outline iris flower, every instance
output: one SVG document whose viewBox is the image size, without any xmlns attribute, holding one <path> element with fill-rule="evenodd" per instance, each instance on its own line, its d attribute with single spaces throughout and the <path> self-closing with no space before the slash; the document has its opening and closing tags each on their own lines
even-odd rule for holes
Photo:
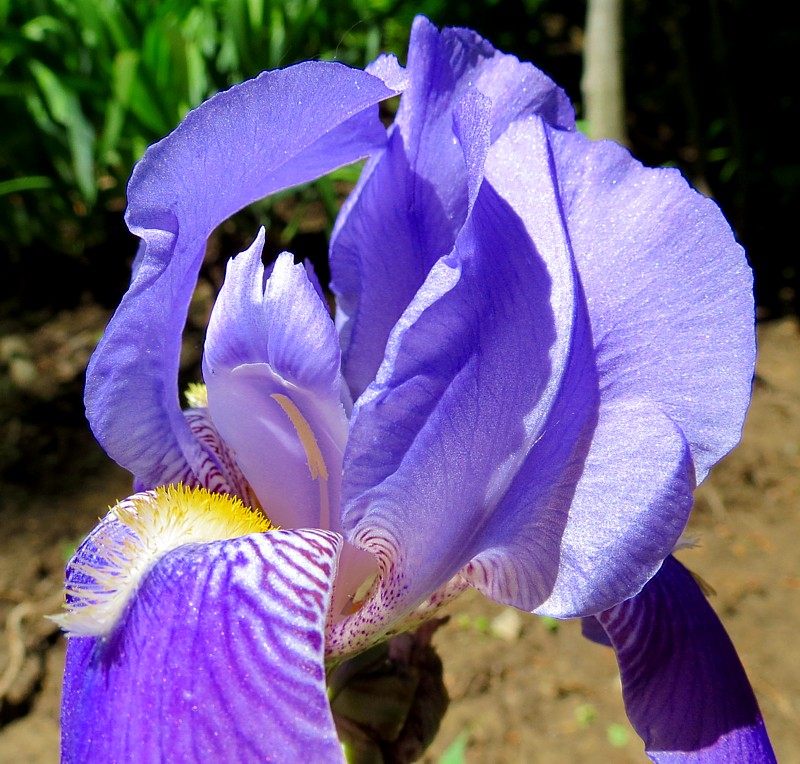
<svg viewBox="0 0 800 764">
<path fill-rule="evenodd" d="M 469 585 L 504 605 L 558 618 L 583 618 L 587 635 L 616 649 L 630 718 L 655 762 L 774 761 L 759 710 L 734 649 L 692 576 L 671 556 L 688 520 L 695 486 L 739 440 L 755 361 L 751 273 L 718 207 L 692 190 L 675 169 L 646 169 L 617 144 L 590 141 L 576 131 L 573 110 L 564 92 L 534 66 L 497 51 L 471 30 L 437 28 L 421 17 L 414 24 L 406 68 L 384 55 L 363 71 L 317 61 L 268 72 L 213 97 L 144 155 L 129 181 L 127 224 L 142 240 L 129 287 L 87 370 L 86 404 L 91 426 L 107 453 L 135 476 L 135 495 L 116 505 L 83 543 L 67 569 L 67 611 L 59 618 L 69 637 L 63 701 L 64 761 L 340 761 L 343 755 L 326 692 L 326 669 L 422 622 Z M 268 270 L 262 266 L 263 230 L 249 249 L 231 260 L 208 326 L 203 359 L 203 383 L 182 412 L 177 380 L 182 331 L 209 234 L 236 210 L 361 158 L 369 159 L 334 228 L 330 248 L 335 324 L 313 271 L 284 252 Z M 387 131 L 379 119 L 378 102 L 402 93 L 396 119 Z"/>
</svg>

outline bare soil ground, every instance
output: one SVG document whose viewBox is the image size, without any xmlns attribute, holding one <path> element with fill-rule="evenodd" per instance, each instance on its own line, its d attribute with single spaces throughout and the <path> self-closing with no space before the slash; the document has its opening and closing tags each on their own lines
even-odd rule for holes
<svg viewBox="0 0 800 764">
<path fill-rule="evenodd" d="M 800 525 L 800 333 L 796 321 L 785 320 L 760 327 L 760 358 L 753 402 L 742 445 L 716 469 L 699 491 L 690 528 L 703 538 L 701 547 L 680 553 L 683 561 L 717 590 L 712 602 L 730 632 L 755 688 L 781 764 L 800 764 L 800 566 L 797 559 Z M 445 665 L 445 679 L 452 701 L 438 737 L 424 761 L 433 763 L 457 740 L 465 743 L 467 762 L 570 764 L 574 762 L 632 763 L 646 761 L 641 744 L 627 722 L 621 700 L 618 674 L 612 652 L 582 639 L 578 622 L 555 623 L 494 605 L 475 593 L 467 593 L 450 608 L 451 620 L 434 637 Z M 112 465 L 104 464 L 79 487 L 57 496 L 45 495 L 37 488 L 0 493 L 0 730 L 0 764 L 53 762 L 58 760 L 60 683 L 65 642 L 44 615 L 58 610 L 63 565 L 71 550 L 109 505 L 129 492 L 129 477 Z"/>
</svg>

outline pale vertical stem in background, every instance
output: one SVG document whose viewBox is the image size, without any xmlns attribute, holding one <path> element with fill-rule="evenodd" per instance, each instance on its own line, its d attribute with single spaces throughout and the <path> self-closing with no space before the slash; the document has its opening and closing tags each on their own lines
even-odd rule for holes
<svg viewBox="0 0 800 764">
<path fill-rule="evenodd" d="M 625 105 L 623 79 L 622 40 L 622 0 L 588 0 L 587 7 L 586 34 L 584 44 L 584 69 L 581 85 L 585 108 L 584 113 L 591 139 L 609 138 L 623 144 L 627 143 L 625 124 Z"/>
</svg>

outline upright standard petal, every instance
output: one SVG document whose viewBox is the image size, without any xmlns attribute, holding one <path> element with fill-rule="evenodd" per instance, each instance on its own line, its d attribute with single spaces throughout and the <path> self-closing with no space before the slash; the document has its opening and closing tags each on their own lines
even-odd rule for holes
<svg viewBox="0 0 800 764">
<path fill-rule="evenodd" d="M 341 401 L 342 385 L 339 369 L 340 354 L 337 333 L 326 308 L 302 265 L 294 265 L 288 252 L 279 256 L 267 281 L 260 258 L 264 239 L 263 230 L 252 247 L 229 262 L 225 281 L 213 310 L 206 339 L 203 367 L 211 418 L 270 517 L 280 526 L 338 529 L 342 462 L 348 423 Z"/>
<path fill-rule="evenodd" d="M 535 114 L 558 129 L 572 130 L 575 126 L 574 110 L 566 93 L 540 70 L 531 64 L 496 50 L 491 43 L 472 30 L 464 28 L 446 28 L 440 31 L 427 19 L 420 16 L 415 19 L 410 39 L 407 67 L 409 79 L 396 119 L 410 153 L 418 156 L 417 168 L 421 176 L 436 186 L 442 183 L 440 151 L 452 152 L 452 110 L 467 91 L 474 88 L 492 101 L 492 141 L 496 140 L 514 120 L 525 115 Z M 457 164 L 458 158 L 454 153 L 452 162 Z"/>
<path fill-rule="evenodd" d="M 337 167 L 373 153 L 385 144 L 385 133 L 378 118 L 376 102 L 395 94 L 376 77 L 332 63 L 312 62 L 265 74 L 217 95 L 192 112 L 171 135 L 149 149 L 135 169 L 128 190 L 129 206 L 126 218 L 131 231 L 143 239 L 132 283 L 91 360 L 87 376 L 86 401 L 88 418 L 97 437 L 110 456 L 134 473 L 143 487 L 161 484 L 185 473 L 208 458 L 183 419 L 178 401 L 177 380 L 181 333 L 208 236 L 217 225 L 242 207 L 280 189 L 313 179 Z"/>
<path fill-rule="evenodd" d="M 475 91 L 486 100 L 484 131 L 490 142 L 498 137 L 512 121 L 522 115 L 537 113 L 561 128 L 572 129 L 575 119 L 567 95 L 538 69 L 499 52 L 470 29 L 446 29 L 440 32 L 426 19 L 418 17 L 412 31 L 407 70 L 408 81 L 385 154 L 369 165 L 338 219 L 331 242 L 332 287 L 337 296 L 344 355 L 344 370 L 354 398 L 358 397 L 377 373 L 389 334 L 436 261 L 450 252 L 469 211 L 470 193 L 477 190 L 483 166 L 463 143 L 464 124 L 453 130 L 465 98 L 474 102 Z"/>
<path fill-rule="evenodd" d="M 324 659 L 324 629 L 340 540 L 335 534 L 316 531 L 274 531 L 216 543 L 184 545 L 167 554 L 149 570 L 114 630 L 106 636 L 69 638 L 62 710 L 62 761 L 66 764 L 107 761 L 155 762 L 170 761 L 319 761 L 344 761 L 326 694 Z"/>
<path fill-rule="evenodd" d="M 558 425 L 563 451 L 550 457 L 555 472 L 593 424 L 597 389 L 586 322 L 559 211 L 552 194 L 538 196 L 538 239 L 534 242 L 519 216 L 485 181 L 452 255 L 435 266 L 389 339 L 386 358 L 375 381 L 356 404 L 345 461 L 346 532 L 364 547 L 393 548 L 395 557 L 394 577 L 401 593 L 386 594 L 391 609 L 410 608 L 449 579 L 485 547 L 494 527 L 510 528 L 497 509 L 517 472 L 545 431 Z M 542 143 L 529 169 L 550 183 L 547 147 Z M 558 400 L 569 400 L 570 418 L 562 408 L 558 423 L 550 418 Z"/>
<path fill-rule="evenodd" d="M 588 302 L 604 400 L 645 399 L 654 402 L 680 427 L 690 446 L 698 482 L 703 480 L 709 468 L 739 441 L 749 399 L 755 359 L 754 311 L 751 273 L 743 253 L 716 204 L 691 189 L 676 170 L 645 168 L 624 149 L 610 142 L 592 143 L 581 135 L 550 131 L 561 198 L 577 265 Z"/>
<path fill-rule="evenodd" d="M 691 573 L 671 556 L 658 573 L 636 597 L 596 616 L 616 652 L 619 662 L 627 711 L 633 725 L 643 739 L 650 758 L 659 764 L 721 764 L 725 762 L 746 762 L 750 764 L 773 764 L 776 760 L 756 700 L 734 647 Z"/>
<path fill-rule="evenodd" d="M 591 428 L 583 424 L 581 388 L 565 387 L 555 401 L 547 424 L 494 512 L 498 520 L 486 528 L 483 551 L 465 572 L 470 582 L 496 601 L 544 614 L 567 617 L 597 612 L 637 593 L 672 550 L 689 516 L 694 486 L 693 467 L 684 434 L 660 408 L 659 402 L 633 396 L 620 400 L 594 399 Z M 547 230 L 542 221 L 544 204 L 552 206 L 551 218 L 565 241 L 570 241 L 567 222 L 561 215 L 560 179 L 552 160 L 552 131 L 538 120 L 517 121 L 493 147 L 486 164 L 486 177 L 526 223 L 530 235 L 544 253 Z M 582 333 L 573 333 L 571 352 L 574 359 L 591 358 L 592 374 L 603 374 L 594 368 L 595 353 L 584 306 Z M 595 376 L 595 386 L 605 381 Z M 593 307 L 587 296 L 589 316 Z M 567 383 L 576 377 L 566 374 Z"/>
</svg>

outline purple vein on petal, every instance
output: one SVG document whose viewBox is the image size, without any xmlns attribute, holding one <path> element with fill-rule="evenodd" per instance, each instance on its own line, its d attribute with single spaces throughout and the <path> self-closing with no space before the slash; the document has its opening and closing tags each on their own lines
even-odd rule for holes
<svg viewBox="0 0 800 764">
<path fill-rule="evenodd" d="M 316 531 L 274 531 L 221 542 L 183 546 L 166 555 L 146 576 L 118 628 L 106 639 L 76 638 L 69 640 L 62 719 L 63 760 L 71 764 L 88 761 L 127 760 L 148 763 L 166 760 L 246 762 L 256 760 L 296 760 L 343 761 L 326 694 L 324 666 L 324 628 L 340 540 L 335 534 Z"/>
</svg>

